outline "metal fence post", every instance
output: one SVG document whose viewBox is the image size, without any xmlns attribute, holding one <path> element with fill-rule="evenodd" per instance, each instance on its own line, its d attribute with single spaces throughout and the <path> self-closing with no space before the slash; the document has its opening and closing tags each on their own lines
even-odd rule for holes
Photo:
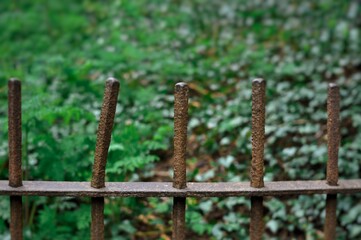
<svg viewBox="0 0 361 240">
<path fill-rule="evenodd" d="M 22 142 L 21 121 L 21 82 L 16 79 L 10 79 L 8 83 L 8 131 L 9 153 L 9 186 L 16 188 L 22 186 L 22 171 L 21 167 L 22 161 L 22 153 L 21 146 Z M 14 240 L 19 240 L 23 238 L 22 227 L 22 196 L 10 196 L 11 219 L 10 224 L 10 228 L 11 238 Z"/>
<path fill-rule="evenodd" d="M 263 188 L 264 186 L 263 175 L 264 177 L 264 155 L 265 133 L 265 81 L 262 79 L 255 79 L 252 83 L 252 147 L 251 176 L 251 187 L 258 188 Z M 251 208 L 250 231 L 250 240 L 257 240 L 261 239 L 264 231 L 263 212 L 263 197 L 251 197 Z"/>
<path fill-rule="evenodd" d="M 106 83 L 100 119 L 97 134 L 97 138 L 94 161 L 92 176 L 91 187 L 99 189 L 105 187 L 105 171 L 109 147 L 111 139 L 111 134 L 113 126 L 118 94 L 119 90 L 119 81 L 113 78 L 109 78 Z M 99 240 L 104 239 L 104 197 L 94 197 L 91 202 L 92 206 L 91 238 L 93 240 Z"/>
<path fill-rule="evenodd" d="M 332 186 L 337 186 L 338 182 L 338 154 L 340 142 L 340 97 L 339 88 L 335 83 L 331 83 L 328 88 L 327 111 L 328 115 L 327 122 L 327 132 L 328 150 L 327 173 L 327 183 Z M 337 200 L 337 194 L 328 194 L 326 201 L 326 214 L 324 227 L 325 239 L 328 240 L 332 240 L 336 239 L 336 232 L 337 220 L 336 216 Z"/>
<path fill-rule="evenodd" d="M 188 87 L 186 83 L 181 82 L 175 85 L 174 115 L 174 157 L 173 162 L 174 176 L 173 187 L 179 189 L 183 189 L 187 187 L 186 180 L 186 157 L 187 135 L 188 113 Z M 184 240 L 186 235 L 185 232 L 185 218 L 186 198 L 182 197 L 175 197 L 173 200 L 173 212 L 172 216 L 173 222 L 173 240 Z"/>
</svg>

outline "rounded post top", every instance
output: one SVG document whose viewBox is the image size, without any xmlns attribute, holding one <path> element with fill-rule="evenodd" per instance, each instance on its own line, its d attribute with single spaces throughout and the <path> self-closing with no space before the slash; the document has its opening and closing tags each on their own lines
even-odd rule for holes
<svg viewBox="0 0 361 240">
<path fill-rule="evenodd" d="M 262 78 L 254 78 L 256 79 L 252 80 L 252 84 L 260 84 L 265 83 L 265 80 Z"/>
<path fill-rule="evenodd" d="M 180 83 L 176 83 L 175 86 L 175 90 L 178 91 L 183 90 L 187 90 L 188 88 L 188 87 L 187 83 L 183 82 L 178 82 Z"/>
<path fill-rule="evenodd" d="M 16 83 L 20 84 L 21 82 L 19 79 L 15 78 L 10 78 L 8 82 L 11 83 Z"/>
<path fill-rule="evenodd" d="M 338 88 L 339 86 L 335 83 L 329 83 L 329 88 L 334 89 L 334 88 Z"/>
<path fill-rule="evenodd" d="M 106 81 L 108 83 L 115 84 L 113 83 L 118 83 L 119 85 L 119 80 L 117 80 L 117 79 L 113 77 L 109 77 Z"/>
<path fill-rule="evenodd" d="M 184 87 L 188 86 L 187 83 L 183 82 L 179 82 L 174 85 L 177 87 Z"/>
</svg>

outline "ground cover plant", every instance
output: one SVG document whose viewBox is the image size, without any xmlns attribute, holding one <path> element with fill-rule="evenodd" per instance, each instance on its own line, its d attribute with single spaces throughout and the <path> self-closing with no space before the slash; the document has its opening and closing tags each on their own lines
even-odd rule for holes
<svg viewBox="0 0 361 240">
<path fill-rule="evenodd" d="M 341 114 L 342 138 L 339 160 L 340 178 L 361 178 L 361 40 L 360 36 L 361 8 L 357 0 L 335 1 L 330 0 L 314 1 L 242 1 L 192 0 L 78 1 L 23 1 L 1 0 L 0 5 L 0 137 L 0 179 L 7 179 L 7 79 L 16 76 L 23 81 L 23 180 L 90 181 L 97 124 L 99 116 L 105 79 L 109 76 L 117 77 L 121 83 L 117 110 L 107 166 L 107 181 L 171 181 L 173 121 L 173 87 L 176 82 L 186 81 L 190 88 L 188 159 L 188 181 L 248 181 L 251 156 L 251 80 L 257 76 L 267 80 L 265 180 L 309 180 L 324 179 L 327 156 L 326 107 L 327 83 L 336 81 L 341 87 Z M 24 235 L 26 239 L 89 239 L 90 215 L 90 199 L 68 198 L 24 197 Z M 171 198 L 106 198 L 106 238 L 111 239 L 171 239 Z M 250 200 L 246 198 L 223 198 L 187 199 L 187 223 L 189 239 L 245 239 L 248 235 Z M 325 209 L 325 195 L 279 198 L 266 198 L 265 203 L 266 239 L 321 239 Z M 361 239 L 361 204 L 359 195 L 338 197 L 338 239 Z M 0 239 L 9 237 L 9 197 L 0 197 Z"/>
</svg>

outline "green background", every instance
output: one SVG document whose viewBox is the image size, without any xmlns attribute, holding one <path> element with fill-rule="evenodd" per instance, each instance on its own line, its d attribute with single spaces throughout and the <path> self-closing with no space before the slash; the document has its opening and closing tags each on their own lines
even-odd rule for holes
<svg viewBox="0 0 361 240">
<path fill-rule="evenodd" d="M 184 81 L 189 83 L 190 91 L 188 158 L 187 181 L 248 181 L 251 156 L 251 82 L 254 77 L 263 77 L 267 82 L 265 173 L 265 180 L 324 180 L 327 157 L 326 106 L 328 82 L 337 82 L 341 89 L 341 128 L 342 140 L 339 155 L 339 171 L 341 179 L 360 178 L 361 140 L 361 13 L 361 6 L 357 0 L 282 1 L 189 0 L 57 1 L 34 0 L 30 1 L 0 0 L 0 170 L 1 179 L 8 179 L 7 112 L 7 80 L 11 77 L 22 79 L 23 143 L 23 178 L 27 180 L 90 181 L 95 144 L 95 136 L 106 77 L 113 76 L 120 80 L 121 87 L 107 167 L 107 181 L 171 181 L 173 121 L 173 91 L 175 82 Z M 51 197 L 24 197 L 24 235 L 26 239 L 88 239 L 90 230 L 90 198 Z M 171 198 L 106 198 L 106 239 L 171 239 Z M 250 200 L 246 198 L 221 198 L 187 199 L 187 215 L 188 239 L 247 239 L 248 233 Z M 266 239 L 321 239 L 325 210 L 325 195 L 276 198 L 265 198 Z M 359 195 L 339 195 L 337 235 L 339 239 L 361 239 L 361 204 Z M 0 197 L 0 238 L 9 237 L 9 197 Z"/>
</svg>

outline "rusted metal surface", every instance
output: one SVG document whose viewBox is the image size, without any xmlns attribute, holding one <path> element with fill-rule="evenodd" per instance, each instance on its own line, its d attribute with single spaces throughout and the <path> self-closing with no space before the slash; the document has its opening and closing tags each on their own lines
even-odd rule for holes
<svg viewBox="0 0 361 240">
<path fill-rule="evenodd" d="M 262 79 L 255 79 L 252 83 L 252 150 L 251 175 L 251 186 L 257 188 L 263 187 L 264 185 L 263 179 L 264 157 L 265 131 L 265 81 Z"/>
<path fill-rule="evenodd" d="M 185 214 L 186 198 L 180 197 L 175 197 L 173 200 L 173 219 L 173 230 L 172 239 L 175 240 L 184 240 L 186 236 L 185 233 L 186 233 L 185 218 Z"/>
<path fill-rule="evenodd" d="M 104 197 L 93 197 L 91 200 L 91 220 L 92 218 L 91 227 L 91 239 L 94 240 L 103 240 L 104 238 Z"/>
<path fill-rule="evenodd" d="M 328 88 L 327 111 L 328 115 L 327 122 L 327 129 L 328 151 L 327 171 L 327 175 L 326 179 L 328 184 L 332 186 L 337 186 L 339 174 L 338 173 L 338 154 L 340 142 L 340 95 L 339 88 L 335 83 L 331 83 Z M 328 194 L 326 201 L 326 212 L 324 228 L 325 238 L 327 240 L 331 240 L 336 239 L 336 231 L 337 221 L 336 217 L 337 199 L 337 194 Z"/>
<path fill-rule="evenodd" d="M 91 214 L 91 239 L 94 240 L 104 239 L 104 213 L 103 215 L 104 209 L 104 198 L 102 197 L 93 197 L 91 200 L 92 205 Z"/>
<path fill-rule="evenodd" d="M 91 186 L 93 188 L 99 189 L 105 187 L 105 171 L 109 147 L 111 139 L 111 134 L 113 126 L 118 94 L 119 90 L 119 81 L 113 78 L 109 78 L 106 82 L 104 95 L 101 113 L 99 123 L 97 135 L 97 139 L 95 153 Z M 96 240 L 104 239 L 104 197 L 96 197 L 92 199 L 92 208 L 91 239 Z"/>
<path fill-rule="evenodd" d="M 10 229 L 11 239 L 14 240 L 19 240 L 23 239 L 23 232 L 22 225 L 23 227 L 22 218 L 22 197 L 20 196 L 10 196 Z"/>
<path fill-rule="evenodd" d="M 328 150 L 327 173 L 327 182 L 331 185 L 337 185 L 338 179 L 338 155 L 340 140 L 340 98 L 339 87 L 334 83 L 329 84 L 327 106 L 328 117 L 327 124 L 327 128 Z"/>
<path fill-rule="evenodd" d="M 89 182 L 73 182 L 39 181 L 23 181 L 23 186 L 18 188 L 13 188 L 8 186 L 8 181 L 4 180 L 0 181 L 0 195 L 20 195 L 43 196 L 62 196 L 85 197 L 108 197 L 112 196 L 117 197 L 219 197 L 242 196 L 270 196 L 293 195 L 330 194 L 344 194 L 361 193 L 361 179 L 356 179 L 352 180 L 339 180 L 338 186 L 329 186 L 325 180 L 315 181 L 287 181 L 265 182 L 265 188 L 256 188 L 250 187 L 250 182 L 232 182 L 202 183 L 188 182 L 187 189 L 177 189 L 172 186 L 172 182 L 107 182 L 105 188 L 97 189 L 90 187 Z"/>
<path fill-rule="evenodd" d="M 264 175 L 264 155 L 265 133 L 265 81 L 262 79 L 254 79 L 252 83 L 252 154 L 250 183 L 251 187 L 258 188 L 264 188 L 264 183 L 263 179 Z M 262 239 L 263 232 L 264 227 L 263 216 L 263 198 L 258 196 L 256 197 L 251 197 L 251 208 L 250 231 L 250 239 L 255 240 Z"/>
<path fill-rule="evenodd" d="M 8 185 L 15 188 L 22 186 L 22 178 L 21 159 L 22 155 L 21 146 L 22 139 L 21 126 L 21 82 L 16 79 L 10 79 L 8 83 L 8 125 L 9 159 L 9 180 Z M 10 229 L 11 239 L 16 240 L 20 240 L 23 238 L 22 227 L 22 196 L 10 196 Z"/>
<path fill-rule="evenodd" d="M 187 187 L 186 176 L 186 157 L 187 135 L 188 113 L 188 94 L 189 90 L 186 83 L 181 82 L 175 85 L 174 116 L 174 149 L 173 164 L 174 174 L 173 187 L 176 189 L 184 189 Z M 184 240 L 186 231 L 185 224 L 185 219 L 186 199 L 183 197 L 176 197 L 173 201 L 173 212 L 172 216 L 173 224 L 173 228 L 172 239 L 179 240 Z"/>
<path fill-rule="evenodd" d="M 173 159 L 174 177 L 173 186 L 179 189 L 186 188 L 186 155 L 187 135 L 188 113 L 188 87 L 186 83 L 181 82 L 175 85 L 175 91 L 174 114 L 174 155 Z"/>
<path fill-rule="evenodd" d="M 119 81 L 113 78 L 109 78 L 106 82 L 102 108 L 101 113 L 97 135 L 97 139 L 95 153 L 91 186 L 95 188 L 101 188 L 105 186 L 105 170 L 108 152 L 109 147 L 111 138 L 111 134 L 113 126 L 117 100 L 119 89 Z"/>
<path fill-rule="evenodd" d="M 264 230 L 263 215 L 263 198 L 261 197 L 251 197 L 251 201 L 250 228 L 250 239 L 255 240 L 261 240 L 263 235 Z"/>
<path fill-rule="evenodd" d="M 22 137 L 21 128 L 21 82 L 16 79 L 10 79 L 8 83 L 8 130 L 9 152 L 9 185 L 13 187 L 17 187 L 22 186 L 22 178 L 21 159 L 22 155 L 21 146 Z"/>
<path fill-rule="evenodd" d="M 327 194 L 326 207 L 326 214 L 324 228 L 325 240 L 332 240 L 336 239 L 336 234 L 337 218 L 336 214 L 337 202 L 337 195 L 335 194 L 329 194 L 328 196 Z"/>
</svg>

